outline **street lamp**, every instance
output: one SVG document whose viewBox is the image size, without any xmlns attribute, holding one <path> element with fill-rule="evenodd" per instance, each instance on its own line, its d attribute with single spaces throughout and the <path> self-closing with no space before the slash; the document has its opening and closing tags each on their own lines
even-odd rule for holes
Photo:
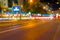
<svg viewBox="0 0 60 40">
<path fill-rule="evenodd" d="M 53 10 L 52 13 L 54 13 Z"/>
<path fill-rule="evenodd" d="M 49 2 L 48 5 L 50 4 Z"/>
<path fill-rule="evenodd" d="M 47 10 L 50 11 L 52 10 Z"/>
<path fill-rule="evenodd" d="M 32 4 L 33 4 L 33 0 L 30 0 L 29 3 Z"/>
<path fill-rule="evenodd" d="M 56 2 L 56 4 L 59 4 L 59 2 Z"/>
<path fill-rule="evenodd" d="M 59 9 L 60 11 L 60 6 Z"/>
<path fill-rule="evenodd" d="M 44 7 L 43 5 L 43 9 L 46 9 L 45 5 Z"/>
<path fill-rule="evenodd" d="M 30 0 L 30 3 L 34 2 L 32 1 L 34 0 Z"/>
</svg>

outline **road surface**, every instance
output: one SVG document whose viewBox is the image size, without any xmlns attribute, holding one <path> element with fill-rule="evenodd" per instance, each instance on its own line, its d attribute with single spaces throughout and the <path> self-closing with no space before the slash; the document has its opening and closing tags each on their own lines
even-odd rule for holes
<svg viewBox="0 0 60 40">
<path fill-rule="evenodd" d="M 60 40 L 60 21 L 58 20 L 26 20 L 22 21 L 16 21 L 12 22 L 14 21 L 5 23 L 3 22 L 4 23 L 0 23 L 1 24 L 0 27 L 0 40 Z M 8 26 L 8 24 L 9 24 L 9 25 Z"/>
</svg>

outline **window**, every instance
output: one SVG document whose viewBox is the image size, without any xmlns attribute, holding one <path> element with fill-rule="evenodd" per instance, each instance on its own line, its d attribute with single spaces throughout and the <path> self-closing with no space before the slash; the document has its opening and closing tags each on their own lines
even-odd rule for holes
<svg viewBox="0 0 60 40">
<path fill-rule="evenodd" d="M 4 6 L 6 6 L 6 3 L 4 3 Z"/>
</svg>

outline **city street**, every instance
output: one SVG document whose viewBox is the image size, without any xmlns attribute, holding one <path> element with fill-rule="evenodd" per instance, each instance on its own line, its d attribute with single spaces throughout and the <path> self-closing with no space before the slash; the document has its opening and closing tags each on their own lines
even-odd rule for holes
<svg viewBox="0 0 60 40">
<path fill-rule="evenodd" d="M 17 20 L 13 21 L 9 21 L 5 22 L 7 21 L 1 22 L 0 23 L 0 40 L 60 40 L 60 28 L 59 30 L 60 26 L 60 21 L 58 20 L 22 20 L 18 21 L 20 20 L 16 21 Z"/>
<path fill-rule="evenodd" d="M 0 0 L 0 40 L 60 40 L 60 0 Z"/>
</svg>

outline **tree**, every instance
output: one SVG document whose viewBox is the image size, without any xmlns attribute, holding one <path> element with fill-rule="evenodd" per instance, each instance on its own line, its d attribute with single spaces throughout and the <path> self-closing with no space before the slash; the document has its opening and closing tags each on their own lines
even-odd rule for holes
<svg viewBox="0 0 60 40">
<path fill-rule="evenodd" d="M 40 3 L 41 2 L 37 2 L 33 5 L 32 6 L 32 12 L 37 13 L 47 13 L 47 11 L 43 9 Z"/>
<path fill-rule="evenodd" d="M 47 13 L 47 11 L 43 9 L 41 5 L 40 6 L 40 2 L 35 2 L 35 3 L 31 5 L 28 3 L 26 3 L 24 7 L 25 11 L 25 12 L 29 12 L 29 11 L 33 13 Z"/>
</svg>

